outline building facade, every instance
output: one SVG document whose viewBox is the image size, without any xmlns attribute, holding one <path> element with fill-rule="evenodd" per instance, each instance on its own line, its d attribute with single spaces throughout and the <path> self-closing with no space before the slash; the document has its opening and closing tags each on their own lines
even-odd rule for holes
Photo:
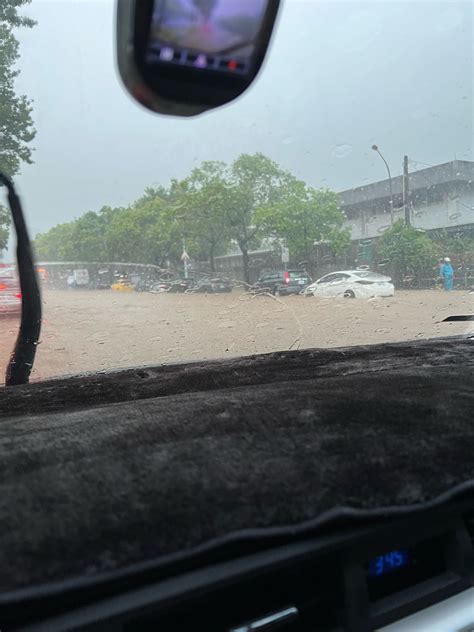
<svg viewBox="0 0 474 632">
<path fill-rule="evenodd" d="M 410 173 L 408 179 L 409 196 L 407 201 L 410 220 L 413 227 L 426 231 L 442 230 L 457 231 L 472 234 L 474 226 L 474 162 L 456 160 L 450 162 Z M 379 238 L 391 225 L 391 207 L 393 198 L 393 220 L 405 219 L 405 209 L 403 197 L 403 178 L 399 176 L 392 179 L 392 199 L 389 180 L 385 180 L 341 192 L 340 196 L 341 206 L 347 218 L 347 224 L 350 228 L 353 242 Z"/>
<path fill-rule="evenodd" d="M 408 180 L 409 195 L 406 202 L 409 219 L 413 227 L 428 233 L 441 230 L 474 238 L 474 162 L 457 160 L 409 173 Z M 390 228 L 393 214 L 393 222 L 405 218 L 405 206 L 403 194 L 403 176 L 398 176 L 388 180 L 379 181 L 339 193 L 341 207 L 346 216 L 346 226 L 350 228 L 353 247 L 343 261 L 337 260 L 327 249 L 318 246 L 318 270 L 313 271 L 318 277 L 341 266 L 351 267 L 361 264 L 372 264 L 372 258 L 368 254 L 386 230 Z M 282 266 L 277 253 L 269 244 L 251 254 L 251 276 L 254 281 L 263 269 Z M 242 258 L 237 246 L 230 253 L 215 259 L 217 270 L 235 278 L 242 278 Z"/>
</svg>

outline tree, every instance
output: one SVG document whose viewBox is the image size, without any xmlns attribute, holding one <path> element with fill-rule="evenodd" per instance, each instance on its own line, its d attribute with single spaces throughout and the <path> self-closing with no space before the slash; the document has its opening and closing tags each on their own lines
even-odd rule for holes
<svg viewBox="0 0 474 632">
<path fill-rule="evenodd" d="M 19 58 L 19 45 L 13 34 L 13 29 L 23 27 L 31 28 L 35 23 L 32 19 L 18 15 L 18 11 L 21 6 L 29 4 L 30 0 L 3 0 L 0 4 L 0 170 L 11 177 L 18 173 L 21 163 L 32 164 L 30 144 L 36 134 L 31 115 L 32 110 L 30 101 L 23 95 L 17 96 L 14 89 L 14 82 L 20 71 L 14 67 Z M 9 222 L 5 222 L 5 214 L 0 211 L 0 251 L 5 248 L 8 240 L 8 234 Z"/>
<path fill-rule="evenodd" d="M 0 204 L 0 254 L 2 250 L 7 248 L 9 235 L 9 228 L 11 221 L 10 213 L 8 209 Z"/>
<path fill-rule="evenodd" d="M 306 262 L 309 268 L 315 268 L 316 244 L 323 243 L 337 255 L 343 254 L 350 247 L 350 229 L 344 227 L 344 215 L 340 209 L 337 194 L 327 189 L 315 189 L 307 187 L 304 182 L 294 179 L 289 182 L 284 196 L 277 204 L 263 208 L 259 213 L 259 223 L 265 226 L 266 232 L 284 241 L 290 252 L 292 259 Z"/>
<path fill-rule="evenodd" d="M 384 232 L 379 245 L 378 251 L 381 258 L 387 260 L 388 264 L 391 268 L 394 276 L 398 282 L 403 281 L 409 274 L 420 275 L 425 268 L 432 268 L 434 262 L 437 254 L 435 245 L 431 239 L 424 233 L 419 231 L 411 226 L 407 226 L 403 220 L 397 220 L 392 227 Z"/>
<path fill-rule="evenodd" d="M 68 261 L 75 260 L 73 233 L 74 231 L 74 223 L 70 222 L 57 225 L 45 233 L 37 235 L 34 242 L 36 255 L 39 261 Z"/>
<path fill-rule="evenodd" d="M 113 216 L 107 228 L 106 235 L 107 246 L 110 258 L 116 261 L 144 263 L 159 265 L 167 258 L 177 259 L 181 253 L 179 239 L 179 234 L 172 222 L 173 215 L 170 211 L 170 203 L 158 195 L 154 197 L 150 195 L 129 207 L 118 210 Z"/>
<path fill-rule="evenodd" d="M 229 173 L 226 219 L 231 238 L 237 243 L 242 253 L 244 277 L 246 282 L 250 283 L 249 251 L 258 245 L 264 233 L 263 209 L 273 206 L 282 200 L 285 195 L 290 182 L 294 180 L 293 176 L 279 167 L 275 162 L 259 152 L 253 155 L 244 154 L 237 158 L 232 165 Z"/>
<path fill-rule="evenodd" d="M 194 169 L 188 177 L 182 180 L 172 179 L 168 187 L 148 188 L 138 200 L 127 208 L 115 209 L 104 207 L 97 213 L 89 212 L 73 222 L 58 226 L 37 238 L 36 247 L 42 258 L 51 260 L 118 261 L 156 264 L 162 266 L 169 262 L 180 266 L 184 238 L 187 251 L 192 258 L 209 260 L 211 269 L 215 272 L 215 257 L 226 252 L 232 240 L 238 245 L 242 254 L 245 281 L 249 282 L 249 252 L 260 246 L 263 238 L 285 239 L 293 258 L 305 259 L 311 265 L 315 252 L 314 243 L 323 241 L 337 255 L 342 254 L 349 244 L 350 232 L 344 226 L 344 217 L 338 206 L 338 195 L 326 189 L 316 190 L 308 187 L 263 154 L 242 154 L 230 166 L 220 161 L 206 161 Z"/>
<path fill-rule="evenodd" d="M 456 258 L 456 263 L 463 265 L 474 263 L 474 238 L 467 234 L 467 235 L 461 230 L 450 233 L 445 230 L 435 232 L 431 236 L 432 240 L 434 241 L 438 257 L 453 256 Z"/>
<path fill-rule="evenodd" d="M 14 82 L 19 73 L 15 66 L 19 58 L 19 44 L 12 32 L 12 28 L 26 27 L 31 28 L 36 23 L 32 20 L 18 15 L 18 10 L 22 5 L 29 4 L 30 0 L 2 0 L 0 8 L 0 136 L 1 140 L 0 149 L 0 170 L 12 177 L 17 173 L 22 162 L 30 164 L 32 151 L 29 144 L 35 136 L 35 131 L 31 115 L 32 110 L 30 101 L 23 95 L 15 95 Z"/>
<path fill-rule="evenodd" d="M 108 261 L 107 229 L 108 223 L 113 219 L 104 212 L 97 213 L 89 211 L 73 222 L 73 226 L 71 238 L 74 246 L 74 260 L 79 261 Z"/>
<path fill-rule="evenodd" d="M 44 261 L 109 261 L 109 250 L 107 240 L 109 226 L 118 210 L 108 207 L 104 207 L 97 213 L 89 211 L 74 221 L 58 225 L 45 233 L 37 235 L 35 239 L 35 249 L 38 257 Z"/>
<path fill-rule="evenodd" d="M 183 228 L 184 234 L 192 234 L 194 238 L 196 253 L 200 258 L 208 259 L 212 271 L 215 271 L 215 255 L 224 254 L 230 240 L 230 233 L 227 221 L 227 213 L 229 198 L 229 188 L 226 178 L 226 164 L 218 161 L 206 161 L 199 167 L 194 169 L 187 180 L 187 190 L 184 196 L 186 200 L 186 213 Z"/>
</svg>

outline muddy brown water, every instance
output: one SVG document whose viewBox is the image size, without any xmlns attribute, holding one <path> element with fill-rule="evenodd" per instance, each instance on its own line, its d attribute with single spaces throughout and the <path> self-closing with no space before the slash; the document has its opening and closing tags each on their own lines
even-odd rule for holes
<svg viewBox="0 0 474 632">
<path fill-rule="evenodd" d="M 44 323 L 32 379 L 37 380 L 63 375 L 150 364 L 166 364 L 204 359 L 231 357 L 291 349 L 336 347 L 437 337 L 467 333 L 473 323 L 441 323 L 449 315 L 473 312 L 474 295 L 461 291 L 446 293 L 437 290 L 398 291 L 393 298 L 364 300 L 348 299 L 319 299 L 296 296 L 283 297 L 255 296 L 237 291 L 223 295 L 124 293 L 109 291 L 62 291 L 44 290 Z M 0 318 L 0 384 L 17 333 L 18 319 L 4 316 Z"/>
</svg>

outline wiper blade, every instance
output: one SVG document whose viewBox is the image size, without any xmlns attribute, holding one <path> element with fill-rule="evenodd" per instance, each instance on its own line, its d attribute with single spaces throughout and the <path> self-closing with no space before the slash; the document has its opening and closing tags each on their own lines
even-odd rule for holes
<svg viewBox="0 0 474 632">
<path fill-rule="evenodd" d="M 16 343 L 7 368 L 5 383 L 9 386 L 24 384 L 28 383 L 35 356 L 41 329 L 41 320 L 42 314 L 40 290 L 32 252 L 31 244 L 21 204 L 12 181 L 7 176 L 0 172 L 0 185 L 3 184 L 7 187 L 9 204 L 17 237 L 17 247 L 16 251 L 18 271 L 22 298 L 21 322 Z"/>
<path fill-rule="evenodd" d="M 473 321 L 474 319 L 474 314 L 469 314 L 467 315 L 453 315 L 448 317 L 441 321 L 442 322 L 456 322 Z"/>
</svg>

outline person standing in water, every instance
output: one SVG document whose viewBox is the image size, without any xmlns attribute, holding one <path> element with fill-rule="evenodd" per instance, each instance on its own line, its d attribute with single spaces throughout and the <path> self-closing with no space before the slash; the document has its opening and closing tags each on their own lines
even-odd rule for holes
<svg viewBox="0 0 474 632">
<path fill-rule="evenodd" d="M 453 289 L 453 285 L 454 271 L 449 257 L 445 257 L 443 265 L 441 266 L 440 273 L 443 279 L 444 290 L 449 291 Z"/>
<path fill-rule="evenodd" d="M 436 289 L 440 289 L 443 284 L 443 280 L 442 273 L 441 271 L 444 264 L 444 258 L 440 258 L 435 266 L 433 266 L 433 271 L 435 274 L 435 285 Z"/>
</svg>

